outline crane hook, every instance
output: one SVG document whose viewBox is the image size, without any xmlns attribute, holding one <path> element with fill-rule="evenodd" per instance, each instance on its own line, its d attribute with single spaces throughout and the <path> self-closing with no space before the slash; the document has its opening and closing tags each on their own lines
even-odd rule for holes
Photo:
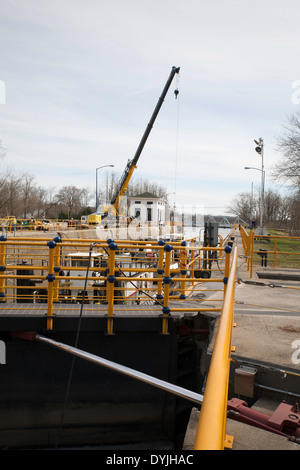
<svg viewBox="0 0 300 470">
<path fill-rule="evenodd" d="M 177 89 L 174 90 L 175 98 L 176 100 L 177 98 L 178 93 L 179 95 L 179 90 Z"/>
</svg>

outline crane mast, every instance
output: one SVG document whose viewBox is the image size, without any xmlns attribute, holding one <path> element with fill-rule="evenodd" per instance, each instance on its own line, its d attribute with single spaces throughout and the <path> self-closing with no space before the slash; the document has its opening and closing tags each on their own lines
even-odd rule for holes
<svg viewBox="0 0 300 470">
<path fill-rule="evenodd" d="M 134 156 L 131 161 L 129 160 L 123 173 L 121 177 L 114 195 L 111 201 L 111 205 L 114 209 L 113 211 L 117 217 L 120 215 L 119 212 L 121 200 L 123 196 L 127 189 L 130 180 L 134 171 L 137 167 L 138 161 L 152 128 L 167 93 L 175 75 L 179 73 L 180 67 L 173 66 L 171 72 L 160 97 L 154 110 L 150 120 L 146 128 L 138 147 Z"/>
</svg>

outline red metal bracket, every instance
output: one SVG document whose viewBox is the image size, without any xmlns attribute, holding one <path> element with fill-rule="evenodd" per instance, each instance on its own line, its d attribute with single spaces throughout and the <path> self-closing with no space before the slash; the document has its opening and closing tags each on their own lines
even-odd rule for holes
<svg viewBox="0 0 300 470">
<path fill-rule="evenodd" d="M 298 439 L 300 438 L 300 412 L 298 404 L 292 405 L 288 404 L 283 401 L 277 408 L 271 416 L 248 407 L 248 405 L 245 401 L 235 398 L 228 401 L 228 417 L 269 431 L 288 437 L 294 437 Z"/>
</svg>

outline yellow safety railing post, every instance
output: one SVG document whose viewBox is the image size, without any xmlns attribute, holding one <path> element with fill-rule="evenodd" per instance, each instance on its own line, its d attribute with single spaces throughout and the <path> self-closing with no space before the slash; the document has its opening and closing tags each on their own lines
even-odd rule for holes
<svg viewBox="0 0 300 470">
<path fill-rule="evenodd" d="M 57 244 L 62 240 L 58 237 L 55 238 L 56 245 L 54 249 L 55 250 L 54 257 L 54 272 L 58 274 L 59 274 L 60 268 L 60 245 Z M 58 300 L 59 294 L 59 276 L 55 276 L 53 297 L 55 302 L 59 301 Z"/>
<path fill-rule="evenodd" d="M 168 334 L 168 320 L 170 313 L 169 302 L 169 298 L 171 278 L 170 273 L 171 257 L 171 253 L 173 249 L 173 248 L 170 244 L 166 244 L 164 247 L 165 257 L 165 269 L 163 281 L 164 281 L 164 294 L 163 307 L 162 311 L 163 313 L 162 330 L 162 334 Z"/>
<path fill-rule="evenodd" d="M 115 272 L 115 250 L 117 249 L 117 245 L 112 241 L 110 240 L 108 251 L 108 265 L 107 288 L 107 292 L 106 290 L 107 296 L 108 311 L 107 328 L 107 334 L 112 336 L 113 332 L 113 316 L 114 294 Z"/>
<path fill-rule="evenodd" d="M 230 246 L 226 246 L 225 249 L 225 261 L 224 276 L 223 280 L 224 284 L 224 298 L 225 298 L 228 281 L 229 276 L 230 272 L 230 257 L 232 249 Z"/>
<path fill-rule="evenodd" d="M 250 234 L 251 238 L 250 243 L 250 279 L 252 278 L 253 270 L 253 263 L 254 245 L 254 231 L 251 231 Z"/>
<path fill-rule="evenodd" d="M 276 262 L 277 246 L 277 236 L 275 236 L 274 245 L 274 263 L 273 267 L 276 268 Z"/>
<path fill-rule="evenodd" d="M 53 285 L 55 280 L 54 267 L 54 261 L 56 242 L 54 241 L 50 241 L 46 244 L 49 248 L 48 274 L 46 278 L 48 282 L 48 287 L 47 310 L 47 329 L 52 331 L 53 327 Z"/>
<path fill-rule="evenodd" d="M 220 318 L 207 379 L 203 401 L 200 412 L 200 416 L 196 433 L 194 444 L 194 450 L 223 450 L 225 446 L 228 393 L 231 348 L 234 308 L 234 296 L 236 277 L 237 255 L 237 248 L 235 248 L 234 253 L 231 271 L 228 280 L 226 293 Z"/>
<path fill-rule="evenodd" d="M 191 251 L 191 271 L 190 271 L 192 279 L 193 279 L 192 283 L 192 287 L 195 283 L 194 279 L 195 265 L 195 261 L 194 263 L 195 255 L 195 250 L 194 252 L 195 245 L 195 239 L 193 239 L 192 246 L 193 249 Z"/>
<path fill-rule="evenodd" d="M 163 248 L 159 249 L 158 258 L 158 263 L 157 272 L 158 276 L 157 287 L 157 300 L 163 300 L 162 290 L 163 282 L 163 277 L 162 277 L 164 273 L 163 265 L 164 261 L 164 253 Z M 159 246 L 164 246 L 166 242 L 160 241 L 158 243 Z"/>
<path fill-rule="evenodd" d="M 5 279 L 4 277 L 6 269 L 5 261 L 6 253 L 6 248 L 5 241 L 6 243 L 6 238 L 4 235 L 0 236 L 0 285 L 0 302 L 5 302 Z"/>
<path fill-rule="evenodd" d="M 180 250 L 180 263 L 181 277 L 186 280 L 187 270 L 187 252 L 186 248 L 184 248 Z M 186 288 L 186 281 L 182 279 L 181 284 L 181 292 L 180 299 L 182 300 L 186 299 L 186 294 L 185 296 Z M 180 244 L 184 247 L 188 246 L 187 245 L 187 242 L 184 241 Z"/>
</svg>

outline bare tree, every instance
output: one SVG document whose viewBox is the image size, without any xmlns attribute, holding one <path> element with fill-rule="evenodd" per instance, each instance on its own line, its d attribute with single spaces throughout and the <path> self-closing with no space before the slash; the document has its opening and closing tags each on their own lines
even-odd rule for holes
<svg viewBox="0 0 300 470">
<path fill-rule="evenodd" d="M 283 127 L 283 135 L 278 139 L 277 146 L 277 150 L 282 154 L 282 158 L 280 160 L 274 167 L 273 174 L 273 178 L 278 181 L 287 182 L 291 184 L 292 189 L 299 190 L 300 186 L 300 114 L 295 113 L 289 117 Z"/>
<path fill-rule="evenodd" d="M 4 159 L 6 155 L 6 151 L 7 149 L 3 147 L 2 142 L 2 140 L 0 140 L 0 159 Z"/>
<path fill-rule="evenodd" d="M 23 175 L 19 175 L 8 169 L 0 178 L 0 212 L 2 216 L 9 215 L 18 215 L 20 210 L 20 192 Z"/>
<path fill-rule="evenodd" d="M 256 200 L 252 197 L 250 193 L 241 193 L 233 200 L 232 200 L 226 212 L 229 213 L 233 214 L 245 221 L 249 221 L 250 215 L 251 213 L 254 214 L 254 209 L 256 205 Z"/>
<path fill-rule="evenodd" d="M 28 207 L 30 200 L 32 196 L 33 190 L 35 186 L 34 180 L 34 176 L 26 174 L 23 176 L 23 180 L 21 184 L 21 195 L 23 206 L 23 218 L 27 218 Z"/>
<path fill-rule="evenodd" d="M 56 196 L 57 201 L 63 204 L 67 207 L 68 213 L 68 218 L 72 217 L 75 212 L 79 212 L 81 210 L 83 203 L 83 199 L 85 191 L 83 189 L 79 189 L 73 185 L 71 185 L 62 187 Z"/>
</svg>

